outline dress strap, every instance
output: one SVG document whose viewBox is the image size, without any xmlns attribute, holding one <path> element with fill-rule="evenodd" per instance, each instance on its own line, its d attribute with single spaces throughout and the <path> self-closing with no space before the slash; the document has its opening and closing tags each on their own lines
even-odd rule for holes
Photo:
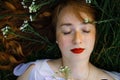
<svg viewBox="0 0 120 80">
<path fill-rule="evenodd" d="M 27 63 L 22 63 L 15 67 L 13 71 L 13 73 L 15 76 L 19 76 L 23 74 L 29 67 L 31 65 L 36 63 L 34 62 L 31 62 Z"/>
<path fill-rule="evenodd" d="M 111 76 L 116 80 L 120 80 L 120 73 L 112 71 L 113 72 L 105 71 L 107 73 Z"/>
<path fill-rule="evenodd" d="M 26 63 L 22 63 L 18 65 L 14 68 L 13 73 L 15 76 L 20 76 L 28 69 L 30 65 L 35 64 L 36 66 L 40 66 L 38 67 L 40 68 L 42 64 L 43 63 L 47 60 L 46 59 L 44 60 L 38 60 L 31 62 Z"/>
</svg>

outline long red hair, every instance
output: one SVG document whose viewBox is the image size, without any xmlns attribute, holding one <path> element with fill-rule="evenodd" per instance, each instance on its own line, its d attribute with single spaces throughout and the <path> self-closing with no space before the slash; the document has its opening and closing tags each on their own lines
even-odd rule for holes
<svg viewBox="0 0 120 80">
<path fill-rule="evenodd" d="M 47 36 L 49 40 L 53 41 L 54 43 L 55 39 L 55 29 L 57 20 L 57 16 L 58 16 L 60 11 L 65 7 L 67 6 L 71 6 L 72 7 L 71 11 L 72 10 L 74 14 L 82 19 L 82 18 L 79 14 L 79 10 L 84 12 L 86 13 L 94 19 L 95 19 L 95 13 L 93 7 L 92 7 L 88 4 L 86 4 L 85 0 L 63 0 L 65 1 L 61 1 L 54 5 L 55 11 L 52 6 L 52 9 L 46 6 L 43 10 L 37 17 L 36 21 L 31 22 L 31 26 L 37 31 L 44 36 Z M 37 51 L 41 49 L 45 49 L 46 45 L 46 44 L 41 45 L 41 46 L 37 44 L 32 44 L 32 42 L 27 40 L 25 40 L 19 37 L 12 34 L 8 34 L 7 37 L 7 38 L 4 36 L 2 31 L 0 31 L 0 65 L 0 69 L 13 69 L 14 66 L 22 62 L 26 61 L 26 57 L 30 55 L 33 51 Z M 39 39 L 32 34 L 25 33 L 20 31 L 20 29 L 19 29 L 22 24 L 24 20 L 29 20 L 29 16 L 28 15 L 24 16 L 25 15 L 20 16 L 12 15 L 11 14 L 17 14 L 21 15 L 22 14 L 29 14 L 29 12 L 28 10 L 23 8 L 21 5 L 19 0 L 12 0 L 11 2 L 6 0 L 7 1 L 3 1 L 2 7 L 6 9 L 2 10 L 1 9 L 0 15 L 5 15 L 6 13 L 7 16 L 0 20 L 0 29 L 4 28 L 6 26 L 10 26 L 12 30 L 18 34 L 33 38 L 39 40 Z M 8 14 L 9 12 L 9 14 L 11 15 L 8 15 Z M 48 10 L 49 9 L 51 10 Z"/>
<path fill-rule="evenodd" d="M 21 31 L 20 28 L 24 21 L 25 20 L 30 20 L 28 15 L 29 13 L 28 9 L 24 9 L 19 0 L 14 0 L 8 1 L 10 0 L 3 0 L 1 6 L 3 10 L 0 11 L 0 16 L 4 16 L 2 17 L 4 18 L 0 19 L 0 51 L 0 70 L 8 70 L 13 69 L 14 66 L 22 62 L 26 61 L 26 57 L 30 55 L 32 52 L 33 51 L 37 51 L 41 49 L 45 49 L 45 46 L 46 44 L 41 45 L 41 46 L 37 44 L 37 45 L 32 43 L 32 41 L 26 40 L 23 39 L 13 34 L 9 34 L 9 33 L 5 36 L 3 33 L 2 29 L 6 27 L 10 27 L 12 31 L 20 35 L 28 37 L 35 39 L 39 39 L 35 37 L 32 33 L 26 33 Z M 42 12 L 38 15 L 36 20 L 32 22 L 30 22 L 30 25 L 37 31 L 44 36 L 46 36 L 52 40 L 53 37 L 51 36 L 52 32 L 49 28 L 51 25 L 50 26 L 51 19 L 51 15 L 50 10 L 46 9 L 50 6 L 45 6 Z"/>
</svg>

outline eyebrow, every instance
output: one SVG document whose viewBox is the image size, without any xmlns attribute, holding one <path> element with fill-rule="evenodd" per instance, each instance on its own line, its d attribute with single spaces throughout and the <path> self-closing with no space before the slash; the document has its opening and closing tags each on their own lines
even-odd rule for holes
<svg viewBox="0 0 120 80">
<path fill-rule="evenodd" d="M 71 26 L 73 24 L 69 23 L 64 23 L 59 26 Z"/>
<path fill-rule="evenodd" d="M 62 25 L 61 23 L 59 27 L 66 26 L 72 26 L 72 24 L 70 23 L 62 23 Z M 86 24 L 90 24 L 92 25 L 94 24 L 88 23 Z M 82 22 L 82 24 L 83 24 L 83 23 Z M 89 27 L 90 27 L 90 26 L 89 25 Z"/>
</svg>

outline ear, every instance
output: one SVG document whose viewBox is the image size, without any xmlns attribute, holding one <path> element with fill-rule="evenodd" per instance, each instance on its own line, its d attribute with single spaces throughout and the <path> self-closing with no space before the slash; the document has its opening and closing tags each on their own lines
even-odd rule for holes
<svg viewBox="0 0 120 80">
<path fill-rule="evenodd" d="M 58 44 L 58 41 L 55 42 Z"/>
</svg>

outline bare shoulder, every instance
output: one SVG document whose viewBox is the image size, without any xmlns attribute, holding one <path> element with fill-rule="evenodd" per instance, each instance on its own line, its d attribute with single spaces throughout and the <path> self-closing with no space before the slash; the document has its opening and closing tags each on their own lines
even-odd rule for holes
<svg viewBox="0 0 120 80">
<path fill-rule="evenodd" d="M 28 78 L 29 74 L 35 65 L 33 64 L 31 65 L 30 65 L 26 71 L 20 76 L 16 79 L 18 80 L 28 80 Z"/>
<path fill-rule="evenodd" d="M 114 80 L 114 78 L 112 76 L 105 72 L 101 70 L 99 73 L 100 76 L 98 76 L 102 79 L 110 80 Z"/>
<path fill-rule="evenodd" d="M 91 64 L 92 71 L 94 75 L 92 75 L 93 79 L 100 80 L 114 80 L 114 78 L 103 70 L 96 67 L 92 65 Z"/>
<path fill-rule="evenodd" d="M 114 78 L 110 75 L 104 71 L 100 69 L 98 69 L 98 79 L 105 80 L 114 80 Z"/>
</svg>

